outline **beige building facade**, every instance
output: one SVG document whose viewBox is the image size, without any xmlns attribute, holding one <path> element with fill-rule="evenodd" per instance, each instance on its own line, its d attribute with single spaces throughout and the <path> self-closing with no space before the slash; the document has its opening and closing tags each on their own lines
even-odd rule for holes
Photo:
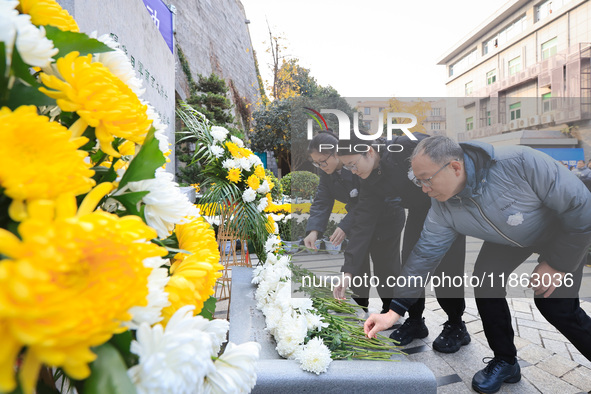
<svg viewBox="0 0 591 394">
<path fill-rule="evenodd" d="M 571 0 L 516 0 L 508 3 L 444 55 L 437 64 L 446 66 L 448 99 L 447 134 L 461 141 L 481 139 L 500 144 L 517 141 L 536 147 L 562 148 L 583 147 L 587 159 L 591 159 L 591 1 Z"/>
</svg>

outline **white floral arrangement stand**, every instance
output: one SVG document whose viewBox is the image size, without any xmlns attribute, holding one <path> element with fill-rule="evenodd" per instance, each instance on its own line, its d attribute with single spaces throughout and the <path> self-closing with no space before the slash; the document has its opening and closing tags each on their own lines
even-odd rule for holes
<svg viewBox="0 0 591 394">
<path fill-rule="evenodd" d="M 232 290 L 233 296 L 231 300 L 229 340 L 237 344 L 254 341 L 261 345 L 260 357 L 256 364 L 257 382 L 251 393 L 270 393 L 349 392 L 427 393 L 436 393 L 437 389 L 434 375 L 423 363 L 409 362 L 404 355 L 394 355 L 391 359 L 398 362 L 361 360 L 335 360 L 331 362 L 326 373 L 317 374 L 304 371 L 300 366 L 300 361 L 281 358 L 275 349 L 277 345 L 270 333 L 265 329 L 266 323 L 262 312 L 257 309 L 255 297 L 256 285 L 252 284 L 253 268 L 235 267 L 233 271 Z"/>
</svg>

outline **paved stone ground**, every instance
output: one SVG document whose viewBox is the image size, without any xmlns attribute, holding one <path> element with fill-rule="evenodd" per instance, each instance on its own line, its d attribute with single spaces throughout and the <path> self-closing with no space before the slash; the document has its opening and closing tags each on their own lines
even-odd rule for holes
<svg viewBox="0 0 591 394">
<path fill-rule="evenodd" d="M 520 297 L 509 299 L 515 333 L 515 343 L 518 350 L 518 357 L 522 370 L 522 379 L 519 383 L 503 385 L 500 393 L 559 393 L 563 394 L 591 392 L 591 362 L 581 355 L 568 340 L 543 318 L 535 306 L 532 298 Z M 473 374 L 484 367 L 483 358 L 492 356 L 485 337 L 474 299 L 467 296 L 464 318 L 473 342 L 453 354 L 443 354 L 432 350 L 432 343 L 441 331 L 443 323 L 448 319 L 434 297 L 430 296 L 428 291 L 424 316 L 430 335 L 424 339 L 417 339 L 402 349 L 408 354 L 408 360 L 423 363 L 432 370 L 437 379 L 439 393 L 472 393 L 471 382 Z M 314 268 L 315 272 L 322 271 L 329 273 L 339 271 L 343 260 L 342 254 L 332 255 L 325 253 L 310 254 L 305 252 L 293 255 L 293 261 L 307 268 Z M 467 258 L 465 272 L 471 272 L 482 241 L 472 238 L 467 239 Z M 582 288 L 591 289 L 591 268 L 585 267 Z M 531 272 L 536 263 L 536 255 L 524 263 L 519 272 Z M 369 313 L 378 313 L 381 306 L 380 298 L 371 298 Z M 216 317 L 225 318 L 228 303 L 218 303 Z M 585 298 L 583 293 L 581 306 L 591 316 L 591 298 Z M 387 336 L 392 331 L 385 331 Z"/>
</svg>

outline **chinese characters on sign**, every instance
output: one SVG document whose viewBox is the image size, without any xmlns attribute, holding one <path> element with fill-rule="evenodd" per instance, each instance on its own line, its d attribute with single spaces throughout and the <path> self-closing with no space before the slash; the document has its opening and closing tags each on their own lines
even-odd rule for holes
<svg viewBox="0 0 591 394">
<path fill-rule="evenodd" d="M 147 10 L 156 26 L 159 30 L 172 53 L 173 51 L 173 15 L 171 10 L 160 0 L 143 0 Z"/>
</svg>

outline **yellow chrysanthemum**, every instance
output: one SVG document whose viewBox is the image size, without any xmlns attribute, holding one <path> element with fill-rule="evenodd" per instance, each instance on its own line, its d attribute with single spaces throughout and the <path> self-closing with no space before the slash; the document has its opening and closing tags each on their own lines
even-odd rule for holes
<svg viewBox="0 0 591 394">
<path fill-rule="evenodd" d="M 272 216 L 268 214 L 267 219 L 266 228 L 269 234 L 272 234 L 277 233 L 278 228 Z"/>
<path fill-rule="evenodd" d="M 202 310 L 204 302 L 214 293 L 214 286 L 216 281 L 221 275 L 222 266 L 219 262 L 220 257 L 214 231 L 208 223 L 199 216 L 187 223 L 176 226 L 175 231 L 179 244 L 179 248 L 193 253 L 189 255 L 181 253 L 177 254 L 171 267 L 172 275 L 164 290 L 169 294 L 170 305 L 162 310 L 164 320 L 160 323 L 165 325 L 175 312 L 184 305 L 196 305 L 194 313 L 198 314 Z"/>
<path fill-rule="evenodd" d="M 31 15 L 31 22 L 38 26 L 47 25 L 51 25 L 56 27 L 63 31 L 79 32 L 79 28 L 73 17 L 54 0 L 20 0 L 20 4 L 17 8 L 23 13 Z"/>
<path fill-rule="evenodd" d="M 229 141 L 225 143 L 226 146 L 231 155 L 235 158 L 241 158 L 243 157 L 240 150 L 242 148 L 240 148 L 234 143 Z"/>
<path fill-rule="evenodd" d="M 37 115 L 36 106 L 22 106 L 13 111 L 5 107 L 0 110 L 0 186 L 5 188 L 4 193 L 14 200 L 9 211 L 14 220 L 21 221 L 26 217 L 24 202 L 36 199 L 54 199 L 63 194 L 71 193 L 75 195 L 87 193 L 96 183 L 91 178 L 94 174 L 89 163 L 85 163 L 86 153 L 77 149 L 87 141 L 86 137 L 71 139 L 68 129 L 55 122 L 50 122 L 47 117 Z"/>
<path fill-rule="evenodd" d="M 29 205 L 30 217 L 19 225 L 18 230 L 21 239 L 4 229 L 0 229 L 0 253 L 8 258 L 0 261 L 0 332 L 3 344 L 0 353 L 0 391 L 10 391 L 15 388 L 14 366 L 21 349 L 27 347 L 19 377 L 26 393 L 32 393 L 41 364 L 61 367 L 73 379 L 84 379 L 91 373 L 87 365 L 97 357 L 89 349 L 107 341 L 113 334 L 126 331 L 122 323 L 130 320 L 131 316 L 128 312 L 132 306 L 147 306 L 149 268 L 144 267 L 143 259 L 166 255 L 167 250 L 147 241 L 156 237 L 156 232 L 136 216 L 119 217 L 102 211 L 92 212 L 97 201 L 112 188 L 112 184 L 102 184 L 89 193 L 76 215 L 76 202 L 74 196 L 62 196 L 57 201 L 37 200 Z M 94 195 L 97 189 L 102 189 L 98 195 Z"/>
<path fill-rule="evenodd" d="M 266 173 L 264 167 L 261 165 L 256 165 L 255 168 L 254 173 L 259 179 L 264 180 L 266 176 Z"/>
<path fill-rule="evenodd" d="M 270 176 L 266 176 L 265 178 L 267 181 L 269 185 L 269 190 L 272 190 L 273 189 L 275 185 Z"/>
<path fill-rule="evenodd" d="M 135 154 L 135 143 L 128 141 L 123 142 L 118 148 L 119 152 L 122 157 L 116 162 L 114 166 L 114 170 L 117 171 L 121 169 L 128 169 L 130 162 L 129 160 L 123 160 L 123 156 L 133 157 Z M 109 168 L 111 167 L 113 159 L 112 157 L 108 157 L 106 160 L 101 163 L 101 166 Z"/>
<path fill-rule="evenodd" d="M 249 157 L 253 155 L 253 153 L 250 149 L 244 148 L 239 148 L 239 152 L 240 156 L 245 158 Z"/>
<path fill-rule="evenodd" d="M 135 93 L 106 67 L 100 63 L 92 61 L 92 55 L 81 56 L 75 51 L 57 60 L 56 65 L 62 79 L 41 72 L 40 77 L 45 86 L 39 89 L 48 96 L 56 99 L 58 105 L 62 110 L 70 112 L 77 112 L 80 118 L 71 128 L 73 135 L 81 135 L 88 125 L 95 127 L 95 133 L 102 151 L 114 157 L 120 157 L 119 153 L 112 148 L 111 144 L 115 137 L 120 137 L 138 144 L 142 144 L 151 124 L 146 112 L 148 107 L 142 104 Z"/>
<path fill-rule="evenodd" d="M 234 168 L 230 169 L 227 176 L 226 177 L 230 182 L 237 183 L 240 181 L 241 177 L 241 170 L 238 168 Z"/>
<path fill-rule="evenodd" d="M 247 180 L 247 182 L 248 186 L 254 190 L 257 190 L 260 186 L 260 181 L 258 177 L 254 174 L 250 176 L 249 176 Z"/>
</svg>

